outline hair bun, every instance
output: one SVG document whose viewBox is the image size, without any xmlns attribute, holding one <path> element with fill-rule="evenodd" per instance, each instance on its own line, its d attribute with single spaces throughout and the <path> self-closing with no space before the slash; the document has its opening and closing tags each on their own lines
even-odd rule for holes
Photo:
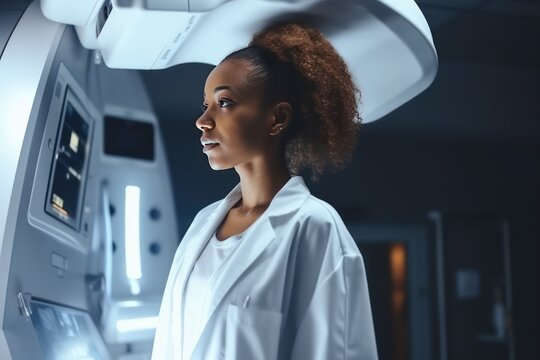
<svg viewBox="0 0 540 360">
<path fill-rule="evenodd" d="M 285 23 L 277 23 L 269 26 L 261 30 L 254 35 L 249 45 L 256 45 L 267 48 L 274 52 L 282 61 L 293 61 L 311 47 L 315 39 L 320 38 L 321 33 L 318 29 L 312 28 L 298 23 L 289 22 Z"/>
<path fill-rule="evenodd" d="M 362 119 L 358 111 L 358 104 L 361 95 L 344 60 L 323 33 L 316 28 L 297 22 L 278 22 L 266 27 L 254 34 L 248 46 L 231 53 L 225 59 L 244 59 L 251 63 L 249 78 L 253 86 L 262 86 L 266 92 L 264 99 L 270 102 L 283 98 L 290 102 L 293 108 L 293 119 L 283 137 L 286 148 L 286 155 L 287 164 L 291 172 L 297 174 L 304 168 L 311 170 L 313 180 L 328 170 L 333 171 L 342 168 L 351 160 L 353 151 L 356 145 L 358 130 Z"/>
</svg>

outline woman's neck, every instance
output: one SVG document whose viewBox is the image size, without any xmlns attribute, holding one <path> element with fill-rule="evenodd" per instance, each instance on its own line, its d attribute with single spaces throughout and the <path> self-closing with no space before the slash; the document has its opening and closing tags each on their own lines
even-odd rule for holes
<svg viewBox="0 0 540 360">
<path fill-rule="evenodd" d="M 235 168 L 240 178 L 242 197 L 237 206 L 243 212 L 247 213 L 251 211 L 267 207 L 277 193 L 288 181 L 291 177 L 284 159 L 276 160 L 261 157 L 252 161 L 249 163 L 240 165 Z"/>
</svg>

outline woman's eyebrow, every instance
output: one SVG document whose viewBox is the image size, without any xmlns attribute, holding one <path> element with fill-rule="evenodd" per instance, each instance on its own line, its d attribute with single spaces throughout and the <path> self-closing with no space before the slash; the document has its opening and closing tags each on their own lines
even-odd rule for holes
<svg viewBox="0 0 540 360">
<path fill-rule="evenodd" d="M 221 86 L 217 86 L 213 91 L 215 93 L 220 90 L 228 89 L 229 90 L 234 93 L 234 94 L 238 96 L 239 95 L 231 86 L 227 85 L 219 85 Z M 207 96 L 205 95 L 207 94 L 203 93 L 203 97 Z"/>
</svg>

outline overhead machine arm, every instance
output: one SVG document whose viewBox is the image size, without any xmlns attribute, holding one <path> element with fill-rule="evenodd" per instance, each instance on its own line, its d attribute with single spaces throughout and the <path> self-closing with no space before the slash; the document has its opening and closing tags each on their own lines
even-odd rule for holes
<svg viewBox="0 0 540 360">
<path fill-rule="evenodd" d="M 217 65 L 228 53 L 247 45 L 254 32 L 276 21 L 300 19 L 321 30 L 344 58 L 362 94 L 362 99 L 359 110 L 365 123 L 379 119 L 424 91 L 432 82 L 436 74 L 438 59 L 429 27 L 421 11 L 413 0 L 218 0 L 193 1 L 183 0 L 80 0 L 76 2 L 69 0 L 40 0 L 44 16 L 57 22 L 74 25 L 82 45 L 87 48 L 99 50 L 107 66 L 115 68 L 152 70 L 166 68 L 183 63 L 195 62 Z"/>
</svg>

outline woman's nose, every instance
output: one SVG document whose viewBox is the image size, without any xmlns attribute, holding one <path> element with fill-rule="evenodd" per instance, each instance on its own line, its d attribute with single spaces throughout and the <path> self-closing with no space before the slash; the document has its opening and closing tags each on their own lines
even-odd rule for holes
<svg viewBox="0 0 540 360">
<path fill-rule="evenodd" d="M 214 121 L 210 119 L 204 114 L 202 114 L 196 121 L 195 125 L 199 130 L 203 131 L 212 129 L 214 126 Z"/>
</svg>

